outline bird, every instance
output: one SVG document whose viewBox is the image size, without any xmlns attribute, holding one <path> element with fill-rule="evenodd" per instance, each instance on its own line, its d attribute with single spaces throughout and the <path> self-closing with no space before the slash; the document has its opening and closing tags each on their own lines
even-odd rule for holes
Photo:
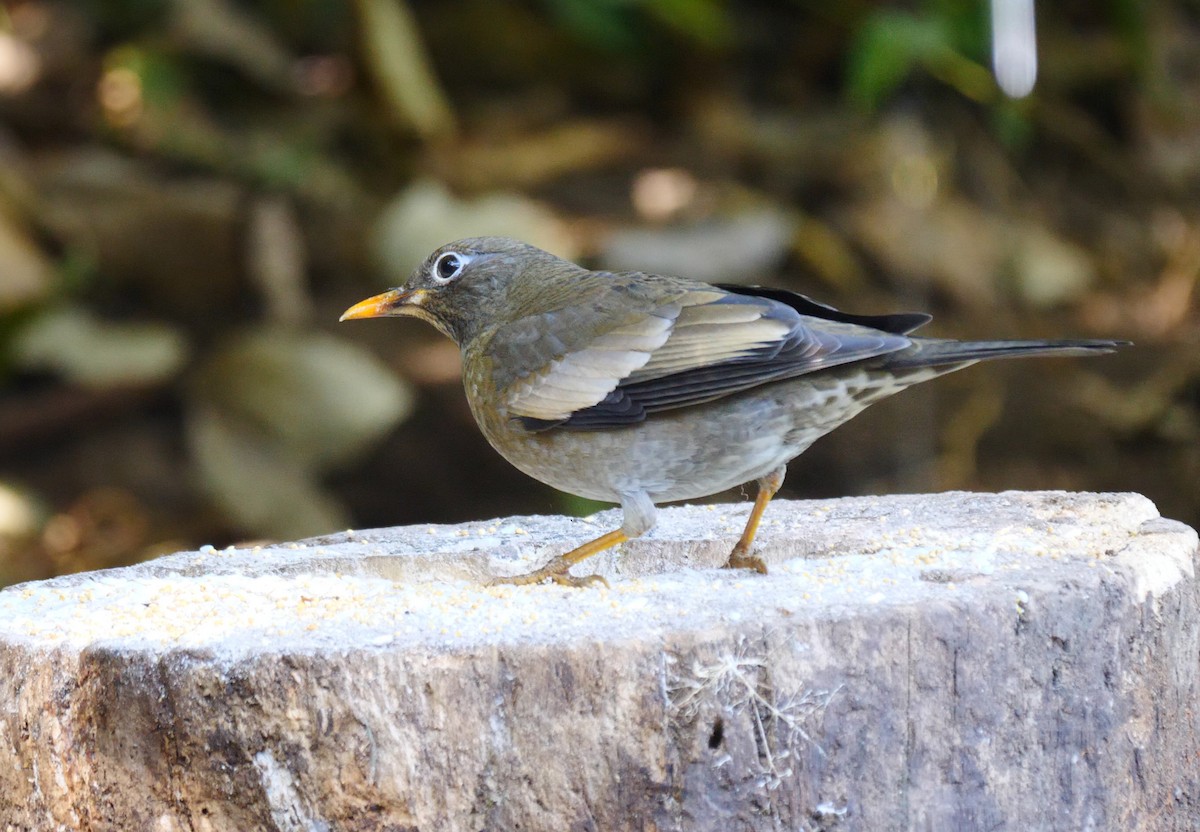
<svg viewBox="0 0 1200 832">
<path fill-rule="evenodd" d="M 753 541 L 767 505 L 781 487 L 789 463 L 818 439 L 876 402 L 917 384 L 985 360 L 1021 356 L 1103 354 L 1129 343 L 1115 340 L 953 340 L 912 335 L 932 318 L 926 313 L 851 315 L 792 291 L 754 286 L 714 284 L 656 273 L 592 271 L 528 244 L 504 237 L 475 237 L 445 244 L 430 254 L 403 285 L 354 304 L 340 318 L 413 317 L 428 323 L 459 345 L 466 398 L 476 422 L 491 446 L 520 471 L 561 491 L 622 507 L 622 524 L 527 573 L 495 582 L 524 585 L 549 581 L 573 587 L 604 581 L 597 576 L 574 577 L 569 570 L 584 559 L 648 532 L 654 525 L 658 503 L 702 498 L 753 481 L 758 489 L 745 526 L 724 566 L 767 573 L 765 562 L 753 553 Z"/>
</svg>

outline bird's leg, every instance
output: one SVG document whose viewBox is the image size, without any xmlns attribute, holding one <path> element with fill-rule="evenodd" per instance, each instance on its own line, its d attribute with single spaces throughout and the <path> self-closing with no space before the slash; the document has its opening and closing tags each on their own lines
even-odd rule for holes
<svg viewBox="0 0 1200 832">
<path fill-rule="evenodd" d="M 580 587 L 595 584 L 609 585 L 603 577 L 594 575 L 577 578 L 569 574 L 570 567 L 593 555 L 626 541 L 628 537 L 620 528 L 585 543 L 562 555 L 557 556 L 544 566 L 529 573 L 490 581 L 488 585 L 500 585 L 504 584 L 521 586 L 540 583 L 544 580 L 549 579 L 561 585 Z"/>
<path fill-rule="evenodd" d="M 761 558 L 749 555 L 763 514 L 769 502 L 782 485 L 786 471 L 785 465 L 780 467 L 757 480 L 758 492 L 743 532 L 723 568 L 744 568 L 751 569 L 765 575 L 768 570 Z"/>
<path fill-rule="evenodd" d="M 515 585 L 520 586 L 540 583 L 547 579 L 564 586 L 582 587 L 597 584 L 608 586 L 608 582 L 599 575 L 576 577 L 569 574 L 570 568 L 585 559 L 648 531 L 654 525 L 656 510 L 654 504 L 643 492 L 623 496 L 621 501 L 624 517 L 622 527 L 585 543 L 568 552 L 553 559 L 543 567 L 526 574 L 491 580 L 488 585 Z"/>
</svg>

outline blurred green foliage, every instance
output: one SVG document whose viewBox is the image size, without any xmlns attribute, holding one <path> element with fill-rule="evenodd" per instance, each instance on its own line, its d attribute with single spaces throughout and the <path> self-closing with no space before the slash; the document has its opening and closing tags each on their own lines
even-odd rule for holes
<svg viewBox="0 0 1200 832">
<path fill-rule="evenodd" d="M 561 25 L 582 39 L 602 49 L 614 51 L 635 51 L 647 45 L 646 24 L 660 23 L 697 43 L 711 47 L 719 47 L 728 43 L 731 30 L 730 21 L 723 0 L 543 0 L 545 7 Z"/>
<path fill-rule="evenodd" d="M 995 84 L 984 66 L 987 53 L 986 4 L 958 2 L 951 0 L 929 0 L 918 13 L 879 8 L 863 19 L 853 40 L 848 59 L 847 92 L 852 101 L 868 110 L 876 109 L 919 69 L 941 79 L 969 98 L 978 101 L 988 101 L 996 98 Z"/>
</svg>

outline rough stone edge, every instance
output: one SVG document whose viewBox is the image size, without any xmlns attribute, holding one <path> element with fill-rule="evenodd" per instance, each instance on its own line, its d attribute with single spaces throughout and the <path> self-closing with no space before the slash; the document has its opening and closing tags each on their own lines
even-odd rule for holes
<svg viewBox="0 0 1200 832">
<path fill-rule="evenodd" d="M 1171 607 L 1177 603 L 1171 599 L 1179 595 L 1179 582 L 1194 575 L 1194 561 L 1197 554 L 1196 533 L 1181 523 L 1158 519 L 1142 523 L 1142 530 L 1160 543 L 1170 541 L 1172 552 L 1167 568 L 1142 576 L 1147 554 L 1163 550 L 1149 545 L 1149 541 L 1136 538 L 1125 548 L 1113 555 L 1113 562 L 1121 564 L 1114 581 L 1101 580 L 1095 588 L 1107 585 L 1119 595 L 1126 595 L 1141 607 L 1140 625 L 1151 639 L 1176 637 L 1186 639 L 1187 632 L 1172 633 L 1169 629 Z M 1170 772 L 1155 773 L 1155 760 L 1149 760 L 1146 771 L 1136 775 L 1146 793 L 1153 792 L 1167 807 L 1173 801 L 1179 808 L 1180 815 L 1149 816 L 1137 811 L 1146 807 L 1127 807 L 1126 820 L 1143 828 L 1193 828 L 1197 819 L 1195 777 L 1170 789 Z M 1192 735 L 1190 741 L 1184 736 L 1185 731 L 1177 731 L 1163 736 L 1161 732 L 1177 728 L 1184 723 L 1160 724 L 1160 719 L 1170 723 L 1171 717 L 1183 717 L 1187 702 L 1174 703 L 1160 715 L 1156 704 L 1152 715 L 1143 711 L 1137 715 L 1140 726 L 1130 726 L 1142 732 L 1142 746 L 1148 748 L 1155 737 L 1163 737 L 1180 760 L 1190 759 L 1196 750 L 1194 723 L 1190 726 Z M 50 747 L 61 747 L 75 739 L 61 732 L 61 723 L 59 732 L 51 730 L 42 737 Z M 55 685 L 47 684 L 47 701 L 61 702 L 66 693 Z M 80 769 L 74 778 L 81 788 L 91 779 L 86 769 Z M 59 684 L 64 681 L 60 673 L 70 675 L 71 667 L 59 664 L 57 676 Z M 1192 584 L 1189 593 L 1194 603 L 1197 589 Z M 1195 640 L 1195 620 L 1191 625 L 1193 647 Z M 275 801 L 276 808 L 287 805 L 287 801 Z M 89 822 L 89 817 L 73 816 L 81 822 Z M 1074 587 L 1075 592 L 1086 591 L 1088 586 Z M 99 817 L 91 817 L 91 822 L 104 823 Z M 839 806 L 831 804 L 830 809 L 836 814 Z M 1145 654 L 1150 655 L 1156 651 L 1146 647 Z M 163 667 L 163 672 L 171 674 L 170 667 Z M 1117 825 L 1109 828 L 1128 828 Z M 774 828 L 755 826 L 751 828 Z M 101 825 L 95 828 L 108 828 Z"/>
</svg>

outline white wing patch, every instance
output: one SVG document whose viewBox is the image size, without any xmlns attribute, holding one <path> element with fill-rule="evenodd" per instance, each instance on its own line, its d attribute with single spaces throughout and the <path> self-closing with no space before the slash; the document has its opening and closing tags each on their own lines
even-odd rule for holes
<svg viewBox="0 0 1200 832">
<path fill-rule="evenodd" d="M 567 419 L 574 412 L 598 404 L 626 378 L 648 363 L 655 350 L 667 342 L 680 307 L 673 305 L 657 309 L 655 313 L 594 338 L 587 347 L 555 360 L 539 371 L 511 385 L 507 397 L 509 411 L 514 415 L 547 420 Z"/>
<path fill-rule="evenodd" d="M 505 398 L 511 415 L 551 421 L 568 419 L 575 413 L 600 403 L 622 383 L 657 379 L 742 358 L 779 343 L 792 333 L 791 323 L 769 315 L 775 305 L 769 303 L 727 302 L 729 296 L 723 292 L 695 290 L 643 317 L 591 339 L 587 346 L 554 360 L 540 370 L 510 385 Z"/>
<path fill-rule="evenodd" d="M 775 343 L 787 336 L 792 328 L 785 321 L 763 317 L 768 308 L 754 304 L 717 304 L 705 301 L 700 305 L 685 306 L 678 318 L 669 338 L 663 346 L 654 352 L 651 360 L 633 374 L 634 381 L 661 377 L 744 357 L 761 348 Z"/>
</svg>

